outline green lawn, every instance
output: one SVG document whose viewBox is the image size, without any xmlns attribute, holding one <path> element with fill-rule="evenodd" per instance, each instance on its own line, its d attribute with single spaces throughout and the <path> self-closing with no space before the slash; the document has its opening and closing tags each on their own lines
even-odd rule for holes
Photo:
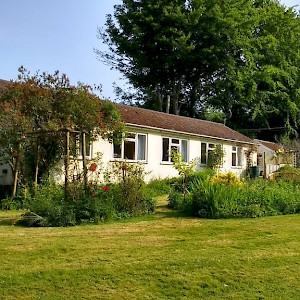
<svg viewBox="0 0 300 300">
<path fill-rule="evenodd" d="M 66 228 L 24 228 L 11 226 L 9 220 L 16 218 L 16 213 L 0 212 L 0 299 L 50 299 L 177 299 L 300 299 L 300 215 L 283 216 L 253 219 L 207 220 L 182 218 L 161 206 L 156 216 L 136 219 L 134 221 Z"/>
</svg>

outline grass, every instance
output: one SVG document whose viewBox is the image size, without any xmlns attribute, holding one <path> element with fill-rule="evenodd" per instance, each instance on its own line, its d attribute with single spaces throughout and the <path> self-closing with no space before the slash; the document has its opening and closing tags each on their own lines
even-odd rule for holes
<svg viewBox="0 0 300 300">
<path fill-rule="evenodd" d="M 130 222 L 111 223 L 97 226 L 91 225 L 63 228 L 25 228 L 0 225 L 0 299 L 52 299 L 190 299 L 299 299 L 300 291 L 300 215 L 279 216 L 253 219 L 208 220 L 183 218 L 165 207 L 164 198 L 159 198 L 158 212 L 155 216 L 137 219 Z M 0 212 L 0 219 L 14 219 L 17 214 Z"/>
</svg>

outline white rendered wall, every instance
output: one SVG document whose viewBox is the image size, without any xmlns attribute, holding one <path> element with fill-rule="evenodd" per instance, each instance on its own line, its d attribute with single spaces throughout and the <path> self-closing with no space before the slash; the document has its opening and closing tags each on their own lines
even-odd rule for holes
<svg viewBox="0 0 300 300">
<path fill-rule="evenodd" d="M 151 173 L 147 176 L 147 180 L 154 178 L 165 178 L 178 176 L 178 172 L 174 168 L 172 163 L 166 162 L 162 162 L 162 137 L 185 139 L 188 140 L 188 160 L 190 161 L 201 157 L 201 142 L 217 144 L 222 144 L 225 152 L 224 162 L 219 171 L 222 173 L 232 172 L 239 177 L 244 176 L 247 165 L 246 154 L 247 146 L 243 146 L 242 153 L 242 166 L 236 167 L 232 167 L 232 147 L 235 146 L 240 147 L 236 142 L 226 141 L 198 137 L 181 134 L 176 134 L 169 132 L 146 130 L 132 128 L 127 131 L 147 134 L 146 155 L 146 162 L 144 162 L 145 171 Z M 102 159 L 104 168 L 106 167 L 108 163 L 114 161 L 113 154 L 113 146 L 108 142 L 101 139 L 93 143 L 93 157 L 97 152 L 101 152 L 103 155 Z M 253 156 L 253 160 L 252 164 L 256 165 L 257 154 L 256 156 L 256 152 Z M 204 169 L 205 165 L 199 165 L 195 168 L 198 170 Z"/>
</svg>

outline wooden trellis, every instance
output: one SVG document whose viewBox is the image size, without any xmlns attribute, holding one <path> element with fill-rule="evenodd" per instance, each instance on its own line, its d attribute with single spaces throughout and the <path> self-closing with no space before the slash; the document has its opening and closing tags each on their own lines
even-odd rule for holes
<svg viewBox="0 0 300 300">
<path fill-rule="evenodd" d="M 67 198 L 68 189 L 69 181 L 70 155 L 70 133 L 80 134 L 81 145 L 81 149 L 83 172 L 83 181 L 86 188 L 88 181 L 87 175 L 86 144 L 86 132 L 82 131 L 78 131 L 67 128 L 63 128 L 55 131 L 50 130 L 31 132 L 27 133 L 27 135 L 32 136 L 38 136 L 58 133 L 63 131 L 65 134 L 64 168 L 65 176 L 64 184 L 65 194 L 65 198 Z M 40 147 L 38 143 L 37 144 L 36 149 L 34 177 L 34 194 L 36 191 L 39 171 L 38 168 L 40 157 Z M 19 158 L 17 155 L 15 162 L 15 167 L 12 196 L 15 198 L 16 194 L 19 170 Z M 19 145 L 21 146 L 21 142 Z"/>
</svg>

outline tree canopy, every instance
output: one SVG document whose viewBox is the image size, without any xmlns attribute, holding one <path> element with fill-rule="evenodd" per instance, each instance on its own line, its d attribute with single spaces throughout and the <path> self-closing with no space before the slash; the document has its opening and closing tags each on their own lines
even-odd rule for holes
<svg viewBox="0 0 300 300">
<path fill-rule="evenodd" d="M 284 7 L 278 0 L 123 0 L 122 4 L 115 6 L 114 15 L 107 15 L 105 28 L 99 30 L 99 37 L 108 47 L 108 52 L 96 51 L 101 60 L 122 72 L 136 90 L 137 102 L 147 107 L 162 111 L 167 111 L 167 98 L 171 99 L 171 113 L 192 116 L 203 116 L 206 110 L 211 108 L 222 111 L 228 123 L 236 128 L 241 127 L 269 126 L 280 125 L 289 127 L 297 124 L 299 117 L 299 101 L 300 19 L 295 10 Z"/>
<path fill-rule="evenodd" d="M 68 77 L 64 74 L 60 75 L 58 71 L 52 75 L 45 72 L 33 75 L 21 66 L 19 80 L 7 83 L 4 88 L 0 89 L 0 138 L 1 148 L 0 159 L 4 162 L 10 162 L 15 170 L 19 168 L 13 161 L 17 161 L 27 167 L 25 172 L 32 172 L 37 153 L 36 149 L 39 148 L 39 170 L 47 173 L 52 166 L 63 158 L 65 151 L 64 132 L 86 132 L 90 139 L 94 139 L 99 136 L 111 140 L 119 136 L 124 128 L 118 111 L 113 103 L 106 101 L 102 101 L 93 93 L 93 88 L 80 83 L 75 86 L 70 84 Z"/>
</svg>

